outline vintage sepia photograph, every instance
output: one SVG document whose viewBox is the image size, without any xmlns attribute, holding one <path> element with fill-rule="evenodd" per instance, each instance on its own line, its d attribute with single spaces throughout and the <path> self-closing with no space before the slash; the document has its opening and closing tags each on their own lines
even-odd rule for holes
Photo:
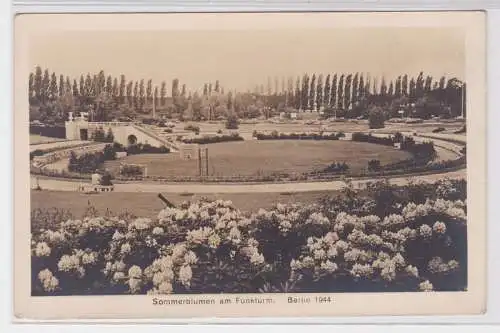
<svg viewBox="0 0 500 333">
<path fill-rule="evenodd" d="M 288 305 L 311 304 L 337 308 L 337 295 L 423 295 L 428 303 L 432 294 L 467 295 L 470 288 L 480 297 L 484 281 L 471 282 L 471 266 L 476 274 L 484 274 L 484 229 L 482 203 L 471 216 L 471 196 L 484 201 L 484 129 L 484 59 L 470 60 L 483 54 L 484 35 L 473 35 L 476 45 L 471 45 L 471 31 L 484 32 L 482 13 L 444 14 L 441 26 L 438 14 L 353 14 L 274 14 L 205 14 L 192 14 L 124 15 L 23 15 L 17 18 L 16 55 L 16 115 L 16 152 L 20 166 L 29 164 L 29 176 L 16 169 L 16 210 L 26 211 L 14 223 L 26 225 L 27 234 L 15 233 L 30 258 L 16 259 L 29 279 L 29 300 L 100 296 L 99 303 L 113 296 L 148 296 L 148 305 L 202 304 L 280 304 L 268 295 L 282 295 Z M 208 295 L 233 296 L 224 303 Z"/>
</svg>

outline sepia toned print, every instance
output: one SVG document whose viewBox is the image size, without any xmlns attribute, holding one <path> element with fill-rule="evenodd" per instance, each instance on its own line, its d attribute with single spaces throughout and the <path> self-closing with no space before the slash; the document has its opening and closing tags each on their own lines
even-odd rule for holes
<svg viewBox="0 0 500 333">
<path fill-rule="evenodd" d="M 16 163 L 26 165 L 29 145 L 29 171 L 16 172 L 16 208 L 30 213 L 16 216 L 16 228 L 30 236 L 30 249 L 16 240 L 17 259 L 16 270 L 30 287 L 16 293 L 21 316 L 28 314 L 27 304 L 68 304 L 66 312 L 49 307 L 31 315 L 41 318 L 93 317 L 87 302 L 96 297 L 102 302 L 140 302 L 147 308 L 136 318 L 157 317 L 167 308 L 170 316 L 298 315 L 300 305 L 310 307 L 303 315 L 479 313 L 484 310 L 484 113 L 484 16 L 477 13 L 375 14 L 252 14 L 72 15 L 30 15 L 17 18 L 16 53 Z M 341 300 L 352 299 L 357 307 L 339 310 Z M 114 317 L 127 316 L 132 309 L 113 308 Z M 368 299 L 379 305 L 368 311 L 361 310 Z M 441 308 L 453 299 L 458 308 Z M 44 28 L 33 29 L 33 24 L 47 23 Z M 104 22 L 117 21 L 113 29 Z M 281 311 L 266 312 L 278 305 Z"/>
</svg>

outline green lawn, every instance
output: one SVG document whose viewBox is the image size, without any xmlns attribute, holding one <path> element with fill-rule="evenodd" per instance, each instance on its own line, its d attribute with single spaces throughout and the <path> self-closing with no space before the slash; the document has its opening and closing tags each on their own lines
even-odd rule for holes
<svg viewBox="0 0 500 333">
<path fill-rule="evenodd" d="M 97 209 L 103 215 L 108 209 L 114 214 L 129 212 L 137 216 L 146 217 L 156 217 L 158 213 L 164 206 L 164 204 L 155 193 L 122 193 L 118 192 L 95 194 L 87 194 L 76 192 L 42 191 L 35 191 L 31 190 L 31 209 L 50 209 L 54 208 L 70 210 L 74 217 L 79 218 L 83 215 L 88 207 L 92 206 Z M 215 193 L 208 195 L 174 194 L 163 194 L 167 199 L 176 205 L 180 204 L 185 201 L 194 200 L 198 200 L 203 197 L 215 199 L 231 200 L 235 206 L 243 211 L 255 212 L 260 208 L 270 208 L 277 203 L 292 203 L 296 202 L 311 203 L 328 194 L 334 193 L 331 191 L 329 192 L 276 193 L 220 194 Z"/>
<path fill-rule="evenodd" d="M 42 136 L 35 134 L 30 134 L 30 144 L 36 144 L 49 143 L 53 142 L 66 141 L 66 139 L 59 138 L 55 138 Z"/>
<path fill-rule="evenodd" d="M 300 173 L 311 171 L 319 171 L 334 162 L 346 162 L 352 170 L 359 170 L 367 167 L 368 161 L 372 159 L 378 159 L 384 164 L 393 162 L 411 157 L 409 153 L 386 146 L 367 143 L 344 141 L 285 140 L 262 141 L 250 140 L 251 141 L 220 143 L 208 145 L 209 165 L 208 171 L 211 176 L 229 176 L 267 174 L 275 172 Z M 199 176 L 198 160 L 180 160 L 178 152 L 165 155 L 155 154 L 132 155 L 120 160 L 106 162 L 105 166 L 117 174 L 120 162 L 147 165 L 148 176 Z"/>
</svg>

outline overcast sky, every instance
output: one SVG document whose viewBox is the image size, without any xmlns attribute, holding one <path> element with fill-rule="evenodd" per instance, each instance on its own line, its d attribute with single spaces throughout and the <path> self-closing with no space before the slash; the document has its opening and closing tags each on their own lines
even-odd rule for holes
<svg viewBox="0 0 500 333">
<path fill-rule="evenodd" d="M 165 80 L 169 88 L 173 78 L 177 78 L 191 90 L 201 89 L 204 83 L 218 79 L 225 89 L 251 90 L 257 84 L 267 85 L 268 77 L 296 76 L 305 73 L 334 73 L 369 72 L 373 76 L 385 76 L 388 80 L 405 73 L 416 76 L 421 70 L 437 79 L 441 76 L 464 78 L 465 66 L 464 34 L 461 30 L 439 28 L 376 28 L 342 29 L 336 28 L 318 30 L 220 31 L 180 31 L 170 32 L 154 31 L 150 32 L 118 31 L 114 32 L 76 31 L 40 36 L 30 44 L 30 66 L 38 65 L 60 74 L 69 75 L 72 79 L 77 78 L 83 73 L 96 73 L 101 69 L 115 77 L 125 73 L 127 80 L 152 79 L 156 86 Z"/>
</svg>

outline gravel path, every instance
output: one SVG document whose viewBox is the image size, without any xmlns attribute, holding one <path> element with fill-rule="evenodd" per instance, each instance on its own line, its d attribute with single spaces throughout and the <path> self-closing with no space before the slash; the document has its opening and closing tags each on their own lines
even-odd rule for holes
<svg viewBox="0 0 500 333">
<path fill-rule="evenodd" d="M 114 192 L 125 192 L 130 193 L 134 192 L 177 193 L 191 193 L 195 194 L 206 193 L 270 193 L 293 192 L 309 192 L 314 191 L 337 190 L 342 189 L 346 184 L 342 181 L 332 181 L 330 182 L 319 182 L 264 184 L 165 184 L 143 183 L 135 183 L 115 184 Z M 460 170 L 446 173 L 426 175 L 411 177 L 397 177 L 389 179 L 390 183 L 396 185 L 407 185 L 411 179 L 412 181 L 435 182 L 446 177 L 454 179 L 462 178 L 466 178 L 466 170 Z M 77 191 L 78 182 L 55 179 L 39 179 L 38 183 L 43 190 L 65 191 Z M 352 184 L 356 187 L 375 180 L 355 180 Z M 31 180 L 32 189 L 36 186 L 36 178 L 32 175 Z"/>
</svg>

